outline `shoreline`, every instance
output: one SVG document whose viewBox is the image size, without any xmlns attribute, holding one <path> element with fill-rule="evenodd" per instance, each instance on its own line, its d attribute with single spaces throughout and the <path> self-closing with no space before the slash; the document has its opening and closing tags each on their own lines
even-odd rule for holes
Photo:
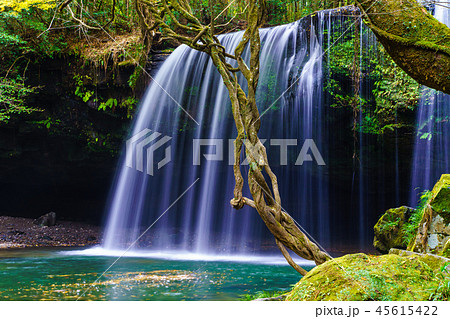
<svg viewBox="0 0 450 319">
<path fill-rule="evenodd" d="M 0 216 L 0 250 L 8 249 L 48 247 L 80 247 L 96 245 L 100 243 L 102 234 L 101 227 L 80 222 L 64 221 L 57 221 L 55 226 L 40 226 L 33 223 L 35 219 L 28 218 L 5 216 Z"/>
<path fill-rule="evenodd" d="M 101 244 L 103 233 L 101 226 L 78 222 L 58 220 L 54 226 L 40 226 L 33 223 L 35 219 L 29 218 L 5 216 L 0 216 L 0 251 L 5 250 L 32 248 L 71 248 L 93 246 Z M 348 254 L 363 252 L 372 255 L 380 254 L 372 247 L 358 248 L 355 246 L 344 244 L 328 248 L 328 252 L 335 257 L 339 257 Z M 269 251 L 278 252 L 278 250 L 275 246 Z"/>
</svg>

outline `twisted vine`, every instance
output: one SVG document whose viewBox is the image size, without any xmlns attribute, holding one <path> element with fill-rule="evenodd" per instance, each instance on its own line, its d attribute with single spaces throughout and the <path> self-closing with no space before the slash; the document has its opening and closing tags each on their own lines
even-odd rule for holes
<svg viewBox="0 0 450 319">
<path fill-rule="evenodd" d="M 274 236 L 278 247 L 290 265 L 304 276 L 307 272 L 294 262 L 286 248 L 292 251 L 299 256 L 308 260 L 312 260 L 317 264 L 321 264 L 331 258 L 308 238 L 297 226 L 291 216 L 282 209 L 277 177 L 270 168 L 266 151 L 258 136 L 261 123 L 255 97 L 259 78 L 260 60 L 260 42 L 259 29 L 264 23 L 266 4 L 264 0 L 247 0 L 247 27 L 240 42 L 236 48 L 233 54 L 227 53 L 214 33 L 214 18 L 209 25 L 204 25 L 193 15 L 187 0 L 161 1 L 141 0 L 136 0 L 148 6 L 152 13 L 154 24 L 148 27 L 152 30 L 159 28 L 163 34 L 162 39 L 167 38 L 175 39 L 194 49 L 208 54 L 219 72 L 228 91 L 237 132 L 235 141 L 233 170 L 235 178 L 234 196 L 230 202 L 233 208 L 240 209 L 245 205 L 255 208 L 270 231 Z M 244 147 L 250 166 L 247 178 L 253 200 L 243 196 L 244 179 L 240 167 L 240 156 Z M 245 78 L 247 83 L 248 93 L 246 94 L 238 82 L 237 72 L 241 72 Z M 165 16 L 169 17 L 173 24 L 183 30 L 185 34 L 181 34 L 172 29 L 165 20 Z M 250 49 L 250 57 L 248 66 L 242 57 L 244 50 L 248 45 Z M 238 65 L 237 69 L 227 62 L 227 58 L 235 60 Z M 183 19 L 184 23 L 174 14 L 175 10 Z M 265 173 L 270 182 L 266 181 Z"/>
</svg>

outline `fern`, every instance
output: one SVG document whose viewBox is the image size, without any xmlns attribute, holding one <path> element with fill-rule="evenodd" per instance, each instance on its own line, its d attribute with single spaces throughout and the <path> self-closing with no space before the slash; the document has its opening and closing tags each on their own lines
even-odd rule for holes
<svg viewBox="0 0 450 319">
<path fill-rule="evenodd" d="M 422 193 L 420 199 L 419 204 L 415 210 L 411 215 L 407 223 L 405 223 L 405 233 L 403 241 L 404 244 L 407 245 L 413 240 L 415 236 L 421 220 L 422 220 L 424 214 L 425 208 L 430 199 L 432 195 L 432 192 L 427 190 Z"/>
</svg>

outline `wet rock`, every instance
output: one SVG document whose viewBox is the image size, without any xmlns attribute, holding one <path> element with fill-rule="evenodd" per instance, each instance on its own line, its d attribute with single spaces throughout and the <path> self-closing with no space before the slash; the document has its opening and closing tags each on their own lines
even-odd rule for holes
<svg viewBox="0 0 450 319">
<path fill-rule="evenodd" d="M 34 224 L 41 226 L 54 226 L 56 223 L 56 213 L 54 212 L 50 212 L 40 217 L 34 221 Z"/>
<path fill-rule="evenodd" d="M 412 208 L 404 206 L 387 210 L 374 227 L 374 246 L 379 252 L 386 253 L 392 248 L 397 248 L 406 249 L 408 243 L 405 242 L 406 232 L 404 225 L 407 223 L 412 214 L 415 210 Z"/>
</svg>

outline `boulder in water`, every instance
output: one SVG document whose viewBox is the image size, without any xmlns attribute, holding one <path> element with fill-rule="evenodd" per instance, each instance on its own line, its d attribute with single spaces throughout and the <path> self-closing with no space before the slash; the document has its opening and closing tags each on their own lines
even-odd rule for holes
<svg viewBox="0 0 450 319">
<path fill-rule="evenodd" d="M 56 223 L 56 213 L 54 212 L 50 212 L 46 214 L 41 216 L 34 221 L 34 224 L 41 226 L 54 226 Z"/>
</svg>

